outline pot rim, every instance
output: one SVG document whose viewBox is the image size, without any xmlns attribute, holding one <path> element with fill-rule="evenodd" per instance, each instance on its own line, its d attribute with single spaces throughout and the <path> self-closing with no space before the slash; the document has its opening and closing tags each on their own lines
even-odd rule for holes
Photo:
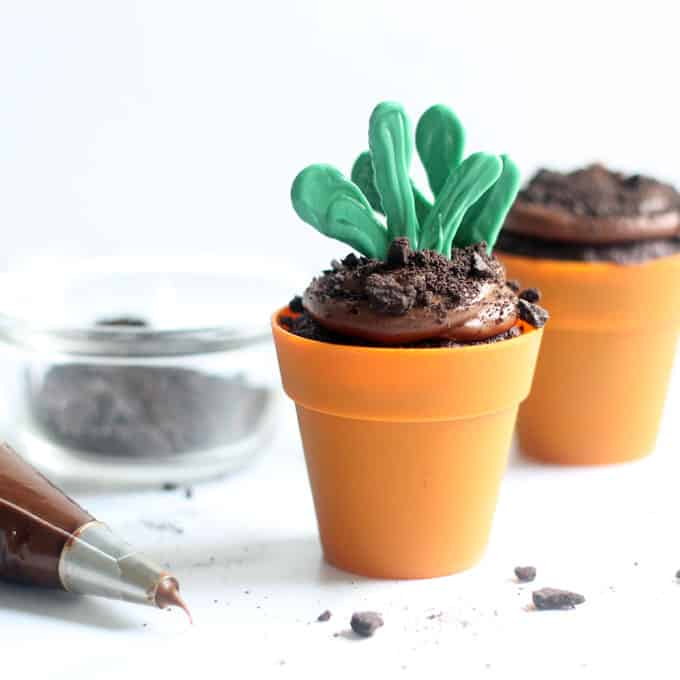
<svg viewBox="0 0 680 680">
<path fill-rule="evenodd" d="M 482 343 L 475 345 L 464 345 L 456 347 L 400 347 L 378 346 L 349 345 L 338 343 L 331 343 L 302 337 L 295 334 L 284 327 L 279 320 L 282 315 L 300 316 L 292 312 L 287 306 L 276 311 L 271 318 L 272 328 L 286 335 L 292 342 L 300 342 L 303 346 L 307 344 L 329 348 L 336 348 L 340 351 L 345 351 L 361 353 L 368 353 L 376 355 L 383 354 L 393 355 L 400 352 L 411 355 L 412 353 L 432 355 L 443 354 L 454 351 L 458 352 L 477 353 L 494 349 L 499 350 L 501 345 L 508 343 L 517 343 L 521 341 L 527 342 L 527 337 L 533 332 L 538 332 L 542 330 L 522 321 L 518 320 L 515 325 L 523 328 L 523 333 L 519 336 L 492 343 Z"/>
<path fill-rule="evenodd" d="M 668 256 L 655 258 L 641 262 L 627 264 L 605 261 L 595 261 L 589 262 L 578 260 L 564 260 L 533 257 L 511 253 L 498 248 L 494 251 L 503 259 L 512 259 L 535 263 L 538 268 L 553 268 L 563 274 L 573 273 L 579 276 L 592 276 L 616 272 L 639 271 L 645 269 L 649 269 L 661 266 L 680 266 L 680 253 Z"/>
<path fill-rule="evenodd" d="M 392 348 L 340 345 L 298 337 L 283 327 L 279 319 L 289 308 L 282 308 L 272 315 L 272 326 L 284 390 L 297 405 L 310 410 L 342 417 L 368 421 L 417 422 L 447 421 L 472 418 L 517 407 L 529 393 L 543 330 L 521 323 L 527 331 L 518 337 L 493 343 L 453 348 Z"/>
</svg>

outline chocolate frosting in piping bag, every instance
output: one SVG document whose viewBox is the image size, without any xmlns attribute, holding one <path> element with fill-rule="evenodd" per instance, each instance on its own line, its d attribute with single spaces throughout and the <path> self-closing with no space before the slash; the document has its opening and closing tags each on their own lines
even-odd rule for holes
<svg viewBox="0 0 680 680">
<path fill-rule="evenodd" d="M 174 577 L 134 550 L 39 473 L 6 444 L 0 444 L 0 579 L 29 585 L 64 589 L 78 593 L 96 595 L 164 608 L 168 606 L 179 606 L 190 616 L 187 608 L 179 594 L 179 584 Z"/>
<path fill-rule="evenodd" d="M 67 541 L 79 528 L 94 520 L 92 516 L 64 494 L 21 458 L 8 445 L 0 445 L 0 578 L 7 580 L 45 587 L 62 587 L 58 572 L 60 556 Z"/>
</svg>

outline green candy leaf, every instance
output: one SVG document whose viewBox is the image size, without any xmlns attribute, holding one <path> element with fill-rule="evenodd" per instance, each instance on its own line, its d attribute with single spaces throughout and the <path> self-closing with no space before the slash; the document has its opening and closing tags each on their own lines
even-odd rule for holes
<svg viewBox="0 0 680 680">
<path fill-rule="evenodd" d="M 440 253 L 444 253 L 444 231 L 442 223 L 442 217 L 440 213 L 437 220 L 437 237 L 436 244 L 433 249 Z"/>
<path fill-rule="evenodd" d="M 412 187 L 417 218 L 419 224 L 424 224 L 432 208 L 432 205 L 429 201 L 416 187 L 412 181 Z"/>
<path fill-rule="evenodd" d="M 500 176 L 503 165 L 498 157 L 483 153 L 476 153 L 471 155 L 450 173 L 442 190 L 438 196 L 421 233 L 421 248 L 435 249 L 449 257 L 453 241 L 465 213 L 491 186 Z M 441 243 L 440 228 L 443 232 L 443 243 Z"/>
<path fill-rule="evenodd" d="M 369 151 L 362 153 L 352 167 L 350 183 L 334 166 L 311 165 L 296 177 L 291 192 L 293 206 L 300 217 L 325 235 L 344 242 L 370 258 L 385 259 L 391 239 L 401 236 L 408 237 L 414 249 L 431 248 L 449 257 L 453 245 L 460 247 L 483 241 L 487 241 L 490 253 L 519 188 L 519 171 L 507 156 L 498 157 L 482 153 L 474 154 L 461 162 L 465 138 L 464 130 L 455 114 L 445 106 L 435 105 L 422 114 L 417 126 L 415 143 L 436 199 L 434 205 L 416 188 L 409 176 L 413 152 L 410 123 L 401 105 L 384 101 L 373 110 L 369 126 Z M 373 210 L 386 215 L 387 229 L 378 220 Z"/>
<path fill-rule="evenodd" d="M 375 180 L 372 160 L 369 152 L 365 150 L 356 160 L 352 168 L 351 175 L 352 181 L 359 187 L 366 197 L 374 210 L 384 215 L 380 198 L 375 185 Z M 428 200 L 417 188 L 411 179 L 411 186 L 413 193 L 416 213 L 419 224 L 423 224 L 427 218 L 432 206 Z"/>
<path fill-rule="evenodd" d="M 370 152 L 364 151 L 358 157 L 354 163 L 351 170 L 351 179 L 360 189 L 367 199 L 372 208 L 378 212 L 383 213 L 381 200 L 375 185 L 373 165 Z"/>
<path fill-rule="evenodd" d="M 468 209 L 455 236 L 454 243 L 456 247 L 462 247 L 483 241 L 487 242 L 489 254 L 491 253 L 503 224 L 519 190 L 521 181 L 519 169 L 507 155 L 502 155 L 503 168 L 500 176 L 493 186 L 485 192 L 483 196 Z"/>
<path fill-rule="evenodd" d="M 461 164 L 465 142 L 465 131 L 457 116 L 449 109 L 442 105 L 433 105 L 419 119 L 416 129 L 416 147 L 427 174 L 429 184 L 435 197 L 441 192 L 451 171 Z"/>
<path fill-rule="evenodd" d="M 343 242 L 368 257 L 379 259 L 385 259 L 389 243 L 387 232 L 374 216 L 369 202 L 357 186 L 345 178 L 340 171 L 329 165 L 317 164 L 309 166 L 300 172 L 294 181 L 291 190 L 291 198 L 293 206 L 300 218 L 314 227 L 323 234 Z"/>
<path fill-rule="evenodd" d="M 413 248 L 417 248 L 419 227 L 409 175 L 413 151 L 411 124 L 401 105 L 390 102 L 383 102 L 374 109 L 369 122 L 369 145 L 375 176 L 375 183 L 387 221 L 387 232 L 390 240 L 402 236 L 408 237 Z"/>
</svg>

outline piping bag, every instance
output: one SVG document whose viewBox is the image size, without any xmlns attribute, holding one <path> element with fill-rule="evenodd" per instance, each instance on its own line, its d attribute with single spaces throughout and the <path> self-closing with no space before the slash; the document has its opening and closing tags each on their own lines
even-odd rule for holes
<svg viewBox="0 0 680 680">
<path fill-rule="evenodd" d="M 0 579 L 28 585 L 62 589 L 70 592 L 104 597 L 163 608 L 175 606 L 184 610 L 191 620 L 189 610 L 179 594 L 179 583 L 175 577 L 135 550 L 61 491 L 24 460 L 9 445 L 0 443 Z"/>
</svg>

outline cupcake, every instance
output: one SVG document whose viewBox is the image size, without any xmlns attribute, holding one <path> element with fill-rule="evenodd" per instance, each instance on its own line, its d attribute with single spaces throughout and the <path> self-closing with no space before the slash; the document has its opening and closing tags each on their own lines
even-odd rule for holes
<svg viewBox="0 0 680 680">
<path fill-rule="evenodd" d="M 644 456 L 654 449 L 680 329 L 680 195 L 672 186 L 649 177 L 613 172 L 599 164 L 565 174 L 541 169 L 518 195 L 498 242 L 498 252 L 511 277 L 520 277 L 539 286 L 551 311 L 551 323 L 544 340 L 532 394 L 519 411 L 518 430 L 521 447 L 528 456 L 542 461 L 569 464 L 598 464 L 630 461 Z"/>
<path fill-rule="evenodd" d="M 313 280 L 303 294 L 273 316 L 272 324 L 284 389 L 295 402 L 324 555 L 329 564 L 372 577 L 417 578 L 449 574 L 469 567 L 480 559 L 486 545 L 518 407 L 529 391 L 546 315 L 537 298 L 509 283 L 491 250 L 519 187 L 518 169 L 509 158 L 480 153 L 463 158 L 464 131 L 455 115 L 443 106 L 434 106 L 419 119 L 414 141 L 435 198 L 431 202 L 409 179 L 413 145 L 410 121 L 399 104 L 383 102 L 374 109 L 369 126 L 369 150 L 358 157 L 349 180 L 330 165 L 311 165 L 296 176 L 290 196 L 297 215 L 321 232 L 355 249 Z"/>
</svg>

